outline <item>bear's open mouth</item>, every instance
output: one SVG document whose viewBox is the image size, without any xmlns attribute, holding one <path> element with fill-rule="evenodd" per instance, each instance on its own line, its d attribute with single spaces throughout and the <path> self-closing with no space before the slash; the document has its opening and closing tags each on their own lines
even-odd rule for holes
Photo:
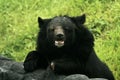
<svg viewBox="0 0 120 80">
<path fill-rule="evenodd" d="M 55 46 L 60 47 L 64 46 L 64 40 L 59 40 L 61 41 L 56 40 L 55 42 Z"/>
</svg>

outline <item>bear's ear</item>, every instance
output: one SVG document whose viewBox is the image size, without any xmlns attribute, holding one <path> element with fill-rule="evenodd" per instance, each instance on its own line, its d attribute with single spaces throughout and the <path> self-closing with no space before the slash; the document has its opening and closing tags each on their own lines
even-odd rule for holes
<svg viewBox="0 0 120 80">
<path fill-rule="evenodd" d="M 38 23 L 40 28 L 45 24 L 46 24 L 52 19 L 43 19 L 40 17 L 38 17 Z"/>
<path fill-rule="evenodd" d="M 84 24 L 86 20 L 86 15 L 84 13 L 83 15 L 75 17 L 72 17 L 72 20 L 78 25 Z"/>
<path fill-rule="evenodd" d="M 40 28 L 44 23 L 44 20 L 42 18 L 38 17 L 38 22 Z"/>
</svg>

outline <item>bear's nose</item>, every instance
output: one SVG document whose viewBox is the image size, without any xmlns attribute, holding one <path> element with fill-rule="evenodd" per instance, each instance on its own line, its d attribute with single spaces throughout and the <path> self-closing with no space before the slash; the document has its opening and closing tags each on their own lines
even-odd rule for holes
<svg viewBox="0 0 120 80">
<path fill-rule="evenodd" d="M 64 39 L 64 35 L 62 34 L 57 34 L 56 36 L 58 40 L 63 40 Z"/>
</svg>

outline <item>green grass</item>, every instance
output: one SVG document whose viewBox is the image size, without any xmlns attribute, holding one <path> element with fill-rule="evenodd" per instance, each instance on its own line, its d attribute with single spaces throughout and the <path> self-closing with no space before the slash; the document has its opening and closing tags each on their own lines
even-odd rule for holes
<svg viewBox="0 0 120 80">
<path fill-rule="evenodd" d="M 118 0 L 69 0 L 0 0 L 0 55 L 6 56 L 12 58 L 17 61 L 24 61 L 24 59 L 28 52 L 32 50 L 35 50 L 36 44 L 36 39 L 38 30 L 37 17 L 39 16 L 43 18 L 50 18 L 55 16 L 62 15 L 77 16 L 82 14 L 85 13 L 87 17 L 87 20 L 85 25 L 92 31 L 94 35 L 96 40 L 95 43 L 95 49 L 100 59 L 105 62 L 109 66 L 113 73 L 116 79 L 116 80 L 120 80 L 120 45 L 120 18 L 120 1 Z"/>
</svg>

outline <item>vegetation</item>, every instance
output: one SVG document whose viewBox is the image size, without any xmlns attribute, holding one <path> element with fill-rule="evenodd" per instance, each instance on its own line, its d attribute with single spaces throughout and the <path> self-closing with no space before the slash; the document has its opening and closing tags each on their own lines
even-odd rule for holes
<svg viewBox="0 0 120 80">
<path fill-rule="evenodd" d="M 113 73 L 116 79 L 116 80 L 120 80 L 120 45 L 120 1 L 118 0 L 0 0 L 0 55 L 5 56 L 12 58 L 17 61 L 24 61 L 24 59 L 28 52 L 32 50 L 35 50 L 36 44 L 36 39 L 38 30 L 37 17 L 39 16 L 43 18 L 50 18 L 55 16 L 62 15 L 77 16 L 82 14 L 85 13 L 87 17 L 87 20 L 85 25 L 92 31 L 94 35 L 96 40 L 95 43 L 95 49 L 99 58 L 103 61 L 109 66 Z"/>
</svg>

